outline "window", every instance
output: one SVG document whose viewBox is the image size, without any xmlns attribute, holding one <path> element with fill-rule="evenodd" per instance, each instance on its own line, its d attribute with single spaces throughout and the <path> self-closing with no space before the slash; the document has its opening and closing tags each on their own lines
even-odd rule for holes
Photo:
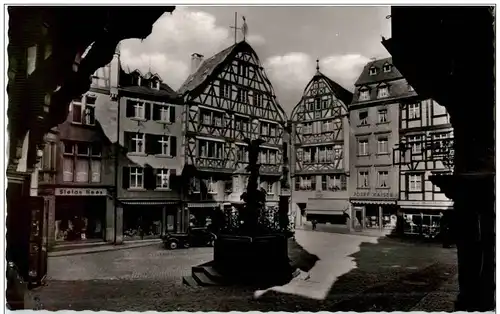
<svg viewBox="0 0 500 314">
<path fill-rule="evenodd" d="M 269 163 L 272 164 L 276 164 L 276 153 L 277 152 L 271 151 L 269 153 Z"/>
<path fill-rule="evenodd" d="M 192 192 L 195 193 L 200 193 L 201 189 L 201 180 L 198 178 L 191 178 L 190 183 L 190 187 Z"/>
<path fill-rule="evenodd" d="M 27 50 L 27 61 L 26 66 L 27 76 L 31 75 L 34 72 L 36 68 L 37 62 L 37 45 L 36 45 L 29 47 Z"/>
<path fill-rule="evenodd" d="M 408 136 L 408 143 L 411 148 L 412 153 L 415 154 L 421 154 L 422 150 L 422 140 L 421 136 Z"/>
<path fill-rule="evenodd" d="M 276 127 L 272 125 L 270 125 L 270 135 L 271 137 L 275 137 L 276 135 Z"/>
<path fill-rule="evenodd" d="M 336 174 L 338 175 L 322 175 L 322 190 L 325 191 L 337 191 L 346 190 L 347 186 L 346 185 L 346 180 L 344 175 Z"/>
<path fill-rule="evenodd" d="M 133 153 L 145 153 L 145 134 L 137 133 L 131 138 L 131 144 L 130 151 Z"/>
<path fill-rule="evenodd" d="M 369 175 L 368 171 L 360 171 L 358 174 L 358 188 L 368 188 L 369 186 Z"/>
<path fill-rule="evenodd" d="M 224 187 L 225 193 L 232 193 L 233 191 L 233 180 L 227 180 L 225 181 L 224 182 Z"/>
<path fill-rule="evenodd" d="M 362 101 L 370 100 L 370 91 L 368 90 L 361 90 L 359 93 L 359 100 Z"/>
<path fill-rule="evenodd" d="M 316 183 L 315 181 L 316 177 L 314 176 L 302 176 L 296 179 L 300 179 L 299 189 L 302 190 L 315 190 L 316 188 Z"/>
<path fill-rule="evenodd" d="M 380 87 L 378 90 L 377 97 L 380 98 L 384 98 L 389 96 L 389 91 L 387 86 L 383 87 Z"/>
<path fill-rule="evenodd" d="M 217 194 L 216 183 L 216 181 L 212 179 L 214 178 L 208 178 L 210 179 L 206 180 L 207 188 L 207 192 L 211 194 Z"/>
<path fill-rule="evenodd" d="M 321 100 L 320 98 L 316 98 L 315 101 L 315 110 L 321 110 Z"/>
<path fill-rule="evenodd" d="M 304 123 L 304 134 L 311 134 L 312 132 L 312 123 Z"/>
<path fill-rule="evenodd" d="M 389 64 L 385 64 L 384 63 L 383 70 L 385 73 L 391 72 L 392 68 L 393 67 Z"/>
<path fill-rule="evenodd" d="M 170 156 L 169 144 L 169 136 L 160 136 L 158 142 L 159 142 L 161 155 Z"/>
<path fill-rule="evenodd" d="M 262 121 L 261 126 L 261 135 L 267 136 L 269 135 L 268 130 L 268 123 L 263 123 Z"/>
<path fill-rule="evenodd" d="M 369 74 L 372 75 L 376 75 L 377 73 L 377 69 L 375 67 L 371 67 L 369 70 Z"/>
<path fill-rule="evenodd" d="M 160 89 L 160 83 L 159 81 L 155 79 L 155 81 L 154 79 L 151 83 L 151 88 L 158 90 Z"/>
<path fill-rule="evenodd" d="M 231 85 L 228 84 L 224 82 L 220 82 L 220 88 L 219 92 L 221 97 L 229 99 L 231 99 L 232 95 L 232 90 Z"/>
<path fill-rule="evenodd" d="M 170 170 L 166 169 L 158 169 L 157 172 L 156 188 L 159 189 L 169 189 L 169 182 L 170 174 Z"/>
<path fill-rule="evenodd" d="M 326 158 L 327 162 L 332 162 L 334 159 L 334 150 L 332 146 L 328 146 L 327 149 Z"/>
<path fill-rule="evenodd" d="M 244 64 L 240 63 L 238 66 L 238 73 L 240 76 L 247 77 L 249 76 L 249 68 Z"/>
<path fill-rule="evenodd" d="M 387 154 L 388 152 L 388 138 L 384 137 L 378 139 L 378 154 Z"/>
<path fill-rule="evenodd" d="M 364 112 L 359 112 L 358 117 L 359 115 L 359 121 L 360 125 L 368 125 L 368 112 L 366 111 L 362 111 Z"/>
<path fill-rule="evenodd" d="M 272 182 L 268 182 L 266 186 L 266 188 L 267 194 L 272 195 L 274 194 L 274 184 Z"/>
<path fill-rule="evenodd" d="M 253 105 L 258 107 L 262 107 L 263 105 L 263 98 L 262 94 L 258 92 L 254 92 L 253 97 Z"/>
<path fill-rule="evenodd" d="M 222 120 L 223 122 L 223 117 L 221 113 L 215 113 L 215 112 L 211 115 L 213 115 L 213 118 L 212 125 L 218 127 L 222 127 L 223 125 Z"/>
<path fill-rule="evenodd" d="M 243 162 L 248 162 L 248 150 L 247 146 L 245 146 L 237 145 L 237 157 L 238 161 Z"/>
<path fill-rule="evenodd" d="M 420 104 L 418 103 L 414 104 L 409 104 L 408 107 L 408 119 L 420 119 Z"/>
<path fill-rule="evenodd" d="M 143 102 L 136 102 L 134 105 L 134 113 L 136 118 L 145 118 L 145 103 Z"/>
<path fill-rule="evenodd" d="M 153 120 L 157 121 L 166 122 L 175 122 L 175 107 L 166 105 L 158 104 L 154 104 L 153 113 Z"/>
<path fill-rule="evenodd" d="M 237 91 L 237 102 L 248 104 L 248 90 L 239 88 Z"/>
<path fill-rule="evenodd" d="M 376 185 L 380 188 L 387 188 L 388 186 L 388 171 L 378 171 L 378 185 Z"/>
<path fill-rule="evenodd" d="M 63 159 L 63 181 L 66 182 L 91 183 L 97 183 L 101 181 L 101 147 L 97 144 L 82 143 L 64 142 Z"/>
<path fill-rule="evenodd" d="M 213 158 L 222 159 L 224 143 L 220 142 L 211 141 L 203 140 L 199 140 L 198 142 L 199 148 L 198 146 L 198 151 L 199 157 L 208 158 Z"/>
<path fill-rule="evenodd" d="M 143 168 L 135 167 L 131 167 L 130 170 L 129 177 L 130 175 L 130 183 L 129 188 L 143 188 Z"/>
<path fill-rule="evenodd" d="M 448 133 L 434 133 L 436 134 L 432 134 L 433 142 L 433 147 L 435 150 L 439 150 L 444 148 L 451 143 L 446 139 L 450 138 L 450 134 Z"/>
<path fill-rule="evenodd" d="M 422 190 L 422 175 L 420 174 L 412 174 L 408 176 L 409 191 L 412 192 L 421 192 Z"/>
<path fill-rule="evenodd" d="M 95 109 L 96 97 L 86 95 L 83 99 L 77 98 L 72 101 L 72 123 L 80 123 L 86 125 L 95 125 Z"/>
<path fill-rule="evenodd" d="M 363 156 L 369 155 L 368 154 L 368 140 L 366 139 L 362 139 L 358 141 L 358 155 Z"/>
<path fill-rule="evenodd" d="M 387 109 L 381 109 L 379 110 L 378 111 L 378 123 L 387 123 L 388 119 L 387 121 Z"/>
</svg>

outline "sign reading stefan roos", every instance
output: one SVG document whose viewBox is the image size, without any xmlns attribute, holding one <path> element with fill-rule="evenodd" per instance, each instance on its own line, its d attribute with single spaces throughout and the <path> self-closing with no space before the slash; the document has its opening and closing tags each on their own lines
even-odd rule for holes
<svg viewBox="0 0 500 314">
<path fill-rule="evenodd" d="M 368 191 L 357 191 L 355 192 L 354 192 L 353 196 L 358 197 L 370 197 L 375 198 L 392 199 L 397 198 L 397 194 L 395 193 L 378 191 L 374 192 Z"/>
<path fill-rule="evenodd" d="M 105 196 L 107 195 L 107 191 L 106 189 L 98 188 L 56 188 L 55 191 L 55 195 L 60 196 Z"/>
</svg>

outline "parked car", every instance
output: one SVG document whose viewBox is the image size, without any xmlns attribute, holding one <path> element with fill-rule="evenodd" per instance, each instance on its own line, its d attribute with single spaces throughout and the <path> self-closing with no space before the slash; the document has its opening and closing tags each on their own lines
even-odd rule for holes
<svg viewBox="0 0 500 314">
<path fill-rule="evenodd" d="M 176 249 L 180 247 L 188 248 L 191 246 L 195 247 L 196 246 L 213 246 L 216 236 L 205 227 L 190 227 L 186 233 L 169 233 L 163 237 L 163 242 L 165 247 L 172 250 Z"/>
</svg>

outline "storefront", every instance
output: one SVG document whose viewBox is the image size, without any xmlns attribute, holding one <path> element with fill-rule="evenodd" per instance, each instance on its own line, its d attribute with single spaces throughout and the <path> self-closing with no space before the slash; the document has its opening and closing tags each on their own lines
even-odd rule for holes
<svg viewBox="0 0 500 314">
<path fill-rule="evenodd" d="M 434 237 L 439 234 L 441 227 L 441 221 L 444 215 L 449 211 L 453 209 L 453 204 L 451 201 L 443 202 L 439 202 L 423 201 L 419 202 L 411 201 L 401 201 L 400 204 L 404 226 L 404 233 L 408 235 L 416 235 L 424 237 Z"/>
<path fill-rule="evenodd" d="M 351 199 L 352 206 L 351 209 L 351 230 L 374 230 L 391 232 L 396 229 L 398 208 L 395 201 L 383 200 L 359 200 Z"/>
<path fill-rule="evenodd" d="M 179 217 L 178 213 L 180 206 L 179 202 L 157 201 L 122 201 L 123 207 L 123 231 L 124 241 L 131 240 L 142 240 L 159 238 L 167 233 L 178 231 L 179 225 Z"/>
<path fill-rule="evenodd" d="M 107 190 L 98 188 L 56 188 L 54 192 L 55 196 L 55 211 L 54 226 L 55 230 L 54 235 L 56 242 L 96 240 L 105 240 L 106 220 Z"/>
<path fill-rule="evenodd" d="M 215 210 L 220 210 L 221 205 L 217 202 L 201 202 L 197 203 L 193 202 L 187 204 L 188 210 L 188 215 L 189 227 L 205 227 L 209 226 L 212 222 L 212 217 Z"/>
</svg>

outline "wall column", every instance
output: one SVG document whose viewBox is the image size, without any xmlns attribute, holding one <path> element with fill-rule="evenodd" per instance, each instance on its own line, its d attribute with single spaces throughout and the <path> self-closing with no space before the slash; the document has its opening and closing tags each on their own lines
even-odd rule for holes
<svg viewBox="0 0 500 314">
<path fill-rule="evenodd" d="M 166 206 L 163 206 L 162 209 L 162 213 L 161 230 L 161 236 L 164 236 L 166 233 L 166 223 L 167 219 L 166 218 L 167 214 L 166 210 Z"/>
<path fill-rule="evenodd" d="M 44 196 L 44 201 L 45 199 L 48 203 L 48 217 L 47 224 L 46 228 L 48 228 L 48 237 L 47 242 L 49 251 L 55 244 L 56 243 L 55 232 L 56 225 L 55 224 L 55 206 L 56 198 L 53 194 L 49 196 Z"/>
<path fill-rule="evenodd" d="M 114 200 L 110 197 L 108 197 L 106 203 L 106 225 L 105 240 L 111 243 L 115 242 L 115 231 L 116 233 L 116 244 L 123 244 L 123 206 L 119 203 L 116 209 L 116 231 L 115 228 L 115 204 Z"/>
<path fill-rule="evenodd" d="M 383 231 L 383 209 L 382 205 L 379 205 L 378 208 L 378 214 L 379 230 L 382 231 Z"/>
</svg>

